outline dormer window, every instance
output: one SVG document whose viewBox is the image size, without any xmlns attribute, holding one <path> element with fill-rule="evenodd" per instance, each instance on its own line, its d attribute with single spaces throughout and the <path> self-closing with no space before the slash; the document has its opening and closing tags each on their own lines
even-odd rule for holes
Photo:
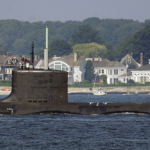
<svg viewBox="0 0 150 150">
<path fill-rule="evenodd" d="M 9 57 L 8 62 L 8 64 L 11 64 L 11 59 Z"/>
<path fill-rule="evenodd" d="M 16 57 L 13 57 L 12 60 L 13 64 L 16 64 Z"/>
<path fill-rule="evenodd" d="M 61 62 L 55 62 L 51 64 L 50 63 L 49 68 L 52 69 L 58 70 L 67 71 L 68 73 L 69 69 L 69 68 L 65 63 Z"/>
</svg>

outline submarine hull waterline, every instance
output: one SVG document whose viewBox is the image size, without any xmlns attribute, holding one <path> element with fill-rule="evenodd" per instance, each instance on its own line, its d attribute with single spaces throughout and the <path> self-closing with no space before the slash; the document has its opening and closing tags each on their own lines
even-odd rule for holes
<svg viewBox="0 0 150 150">
<path fill-rule="evenodd" d="M 101 114 L 120 113 L 125 112 L 146 113 L 150 113 L 150 103 L 94 103 L 69 103 L 68 100 L 68 92 L 67 94 L 68 88 L 68 73 L 64 71 L 50 70 L 38 70 L 34 69 L 32 70 L 13 70 L 12 75 L 12 90 L 11 94 L 0 102 L 0 114 L 7 114 L 22 115 L 26 114 L 47 113 L 60 113 L 83 114 Z"/>
</svg>

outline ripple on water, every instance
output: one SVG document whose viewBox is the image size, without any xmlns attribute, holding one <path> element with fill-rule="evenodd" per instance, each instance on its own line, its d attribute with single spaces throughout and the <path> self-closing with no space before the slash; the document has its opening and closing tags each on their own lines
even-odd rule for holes
<svg viewBox="0 0 150 150">
<path fill-rule="evenodd" d="M 143 149 L 146 150 L 150 147 L 149 142 L 150 144 L 150 115 L 146 114 L 123 113 L 121 114 L 99 115 L 80 115 L 66 114 L 28 115 L 17 115 L 19 116 L 4 115 L 0 116 L 0 138 L 1 136 L 0 145 L 0 149 L 22 149 L 26 150 L 35 149 L 58 149 L 62 150 L 67 149 L 111 149 L 132 149 L 139 150 Z M 87 98 L 87 102 L 93 98 L 93 101 L 97 102 L 106 101 L 114 101 L 121 99 L 125 102 L 125 97 L 120 95 L 117 100 L 116 94 L 110 100 L 110 97 L 105 97 L 105 99 L 97 98 L 90 96 L 74 96 L 68 97 L 76 101 L 84 102 Z M 140 98 L 144 102 L 148 97 L 143 95 L 143 98 L 141 95 L 138 97 L 131 97 L 131 101 L 135 101 L 135 99 Z"/>
</svg>

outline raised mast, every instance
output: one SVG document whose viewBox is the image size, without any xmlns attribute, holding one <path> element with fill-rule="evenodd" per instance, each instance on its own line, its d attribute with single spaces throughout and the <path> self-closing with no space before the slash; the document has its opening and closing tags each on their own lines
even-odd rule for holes
<svg viewBox="0 0 150 150">
<path fill-rule="evenodd" d="M 44 50 L 44 70 L 48 70 L 48 27 L 46 25 L 46 48 Z"/>
</svg>

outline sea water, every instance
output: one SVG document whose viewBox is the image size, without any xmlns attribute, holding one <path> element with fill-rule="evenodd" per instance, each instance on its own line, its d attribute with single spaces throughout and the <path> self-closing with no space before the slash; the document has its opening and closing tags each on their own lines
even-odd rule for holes
<svg viewBox="0 0 150 150">
<path fill-rule="evenodd" d="M 62 150 L 98 150 L 102 149 L 103 150 L 121 150 L 146 150 L 150 149 L 150 115 L 141 113 L 137 114 L 133 113 L 119 113 L 121 114 L 98 115 L 88 115 L 66 114 L 54 114 L 26 115 L 0 115 L 0 148 L 5 150 L 14 149 L 32 150 L 34 149 L 39 150 L 43 149 Z M 109 103 L 118 102 L 150 102 L 150 95 L 107 95 L 103 96 L 85 95 L 69 95 L 68 98 L 69 102 L 111 102 Z M 0 96 L 0 99 L 4 98 L 6 96 Z"/>
</svg>

